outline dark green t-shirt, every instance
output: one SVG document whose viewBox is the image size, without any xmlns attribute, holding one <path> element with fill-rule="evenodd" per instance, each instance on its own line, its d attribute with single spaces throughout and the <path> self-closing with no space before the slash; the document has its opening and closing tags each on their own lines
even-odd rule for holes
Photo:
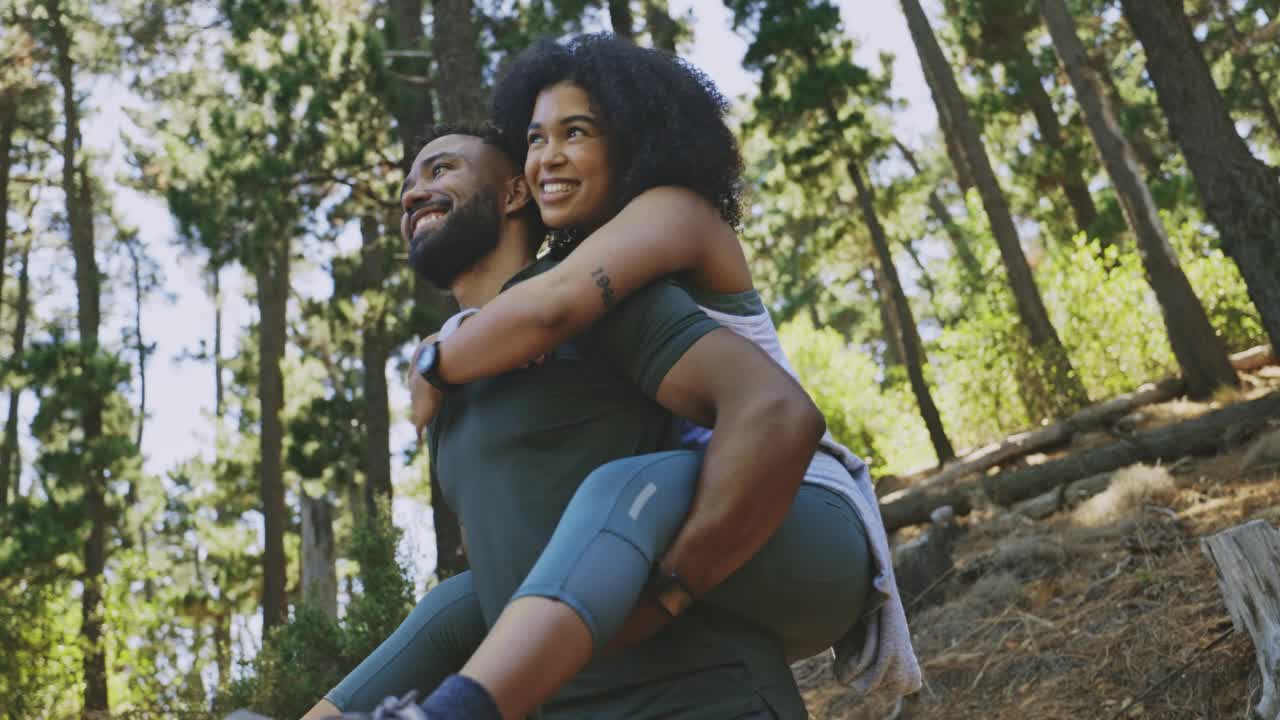
<svg viewBox="0 0 1280 720">
<path fill-rule="evenodd" d="M 438 474 L 446 499 L 463 523 L 476 588 L 486 621 L 492 624 L 538 558 L 578 486 L 597 467 L 618 458 L 678 448 L 678 422 L 653 399 L 666 373 L 698 339 L 719 326 L 700 311 L 688 294 L 668 282 L 659 282 L 634 294 L 577 339 L 560 347 L 543 364 L 463 386 L 447 395 L 430 429 L 431 469 Z M 779 647 L 765 631 L 716 610 L 701 608 L 682 617 L 652 639 L 625 652 L 593 661 L 546 709 L 548 716 L 587 718 L 659 717 L 734 718 L 759 707 L 758 688 L 786 718 L 798 700 Z M 513 283 L 547 270 L 554 264 L 543 260 L 514 277 Z"/>
</svg>

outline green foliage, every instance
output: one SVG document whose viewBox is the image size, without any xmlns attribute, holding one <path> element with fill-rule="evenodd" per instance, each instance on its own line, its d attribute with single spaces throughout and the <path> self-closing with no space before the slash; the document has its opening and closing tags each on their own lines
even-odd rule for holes
<svg viewBox="0 0 1280 720">
<path fill-rule="evenodd" d="M 802 316 L 780 327 L 780 340 L 802 382 L 824 415 L 831 434 L 865 460 L 876 474 L 899 473 L 929 465 L 936 462 L 926 429 L 915 408 L 910 392 L 900 385 L 883 389 L 879 380 L 880 370 L 866 353 L 850 347 L 839 334 L 828 328 L 815 328 L 807 318 Z"/>
<path fill-rule="evenodd" d="M 347 607 L 345 616 L 338 620 L 331 619 L 306 603 L 295 603 L 292 617 L 287 623 L 272 630 L 264 640 L 262 650 L 245 667 L 245 676 L 233 683 L 227 693 L 216 700 L 214 709 L 225 710 L 246 706 L 273 717 L 299 717 L 380 644 L 405 619 L 413 604 L 412 583 L 406 570 L 394 557 L 401 533 L 391 524 L 385 506 L 371 519 L 367 519 L 354 530 L 345 555 L 360 564 L 362 590 Z"/>
</svg>

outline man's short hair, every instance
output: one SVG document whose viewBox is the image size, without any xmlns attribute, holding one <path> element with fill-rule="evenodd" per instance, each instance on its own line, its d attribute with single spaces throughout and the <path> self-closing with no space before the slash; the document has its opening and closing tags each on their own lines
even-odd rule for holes
<svg viewBox="0 0 1280 720">
<path fill-rule="evenodd" d="M 485 145 L 495 148 L 509 160 L 519 173 L 523 174 L 523 155 L 515 150 L 510 141 L 497 126 L 490 122 L 481 123 L 437 123 L 424 132 L 416 146 L 414 157 L 428 144 L 436 139 L 449 135 L 463 135 L 479 138 Z M 517 214 L 528 222 L 530 227 L 530 252 L 536 255 L 546 239 L 547 229 L 543 223 L 536 203 L 531 194 L 529 203 Z"/>
</svg>

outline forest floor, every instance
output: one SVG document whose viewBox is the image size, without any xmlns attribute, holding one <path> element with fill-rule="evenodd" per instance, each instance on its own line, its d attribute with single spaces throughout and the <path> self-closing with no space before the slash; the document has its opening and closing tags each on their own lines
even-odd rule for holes
<svg viewBox="0 0 1280 720">
<path fill-rule="evenodd" d="M 825 656 L 798 662 L 793 669 L 813 718 L 823 719 L 1036 718 L 1246 718 L 1260 686 L 1253 646 L 1246 633 L 1234 632 L 1213 569 L 1199 545 L 1199 538 L 1259 517 L 1280 527 L 1280 432 L 1274 425 L 1212 457 L 1185 458 L 1164 466 L 1132 466 L 1116 473 L 1108 490 L 1076 506 L 1036 521 L 998 507 L 980 507 L 959 521 L 962 529 L 954 547 L 955 566 L 937 583 L 935 605 L 908 607 L 912 637 L 924 674 L 924 689 L 899 704 L 858 696 L 835 682 Z M 1179 400 L 1143 408 L 1142 430 L 1186 420 L 1226 404 L 1280 390 L 1280 368 L 1268 367 L 1247 378 L 1249 390 L 1206 403 Z M 1086 436 L 1046 460 L 1098 444 L 1100 438 Z M 907 541 L 925 528 L 909 528 L 895 533 L 894 543 Z"/>
</svg>

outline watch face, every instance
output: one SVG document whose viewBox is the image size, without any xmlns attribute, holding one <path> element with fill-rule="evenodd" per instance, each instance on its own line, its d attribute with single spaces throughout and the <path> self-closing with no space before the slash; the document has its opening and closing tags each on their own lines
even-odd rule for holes
<svg viewBox="0 0 1280 720">
<path fill-rule="evenodd" d="M 426 380 L 428 373 L 436 363 L 437 347 L 436 343 L 431 343 L 425 347 L 419 355 L 416 367 L 416 371 Z"/>
</svg>

